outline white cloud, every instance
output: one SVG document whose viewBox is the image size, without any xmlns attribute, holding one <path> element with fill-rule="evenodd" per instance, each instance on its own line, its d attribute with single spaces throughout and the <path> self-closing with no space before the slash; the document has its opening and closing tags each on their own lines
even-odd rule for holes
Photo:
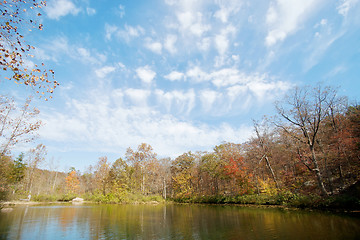
<svg viewBox="0 0 360 240">
<path fill-rule="evenodd" d="M 150 84 L 155 77 L 156 76 L 156 72 L 154 72 L 147 64 L 146 66 L 137 68 L 136 71 L 137 76 L 140 78 L 143 83 Z"/>
<path fill-rule="evenodd" d="M 350 9 L 356 5 L 359 1 L 360 0 L 342 0 L 342 3 L 337 7 L 338 13 L 346 17 Z"/>
<path fill-rule="evenodd" d="M 124 28 L 121 29 L 114 25 L 106 24 L 105 25 L 105 36 L 107 40 L 111 40 L 112 36 L 114 35 L 119 39 L 123 40 L 129 43 L 132 39 L 139 37 L 145 34 L 145 30 L 140 26 L 131 26 L 126 24 L 125 23 Z"/>
<path fill-rule="evenodd" d="M 225 68 L 215 71 L 207 73 L 202 70 L 197 65 L 188 70 L 185 76 L 194 81 L 194 83 L 198 83 L 206 81 L 210 82 L 220 90 L 225 88 L 227 92 L 229 111 L 231 107 L 229 105 L 242 94 L 245 96 L 252 97 L 257 101 L 261 102 L 266 99 L 271 99 L 279 94 L 283 93 L 291 87 L 288 82 L 278 81 L 272 79 L 266 74 L 253 73 L 249 74 L 242 72 L 235 68 Z M 206 91 L 200 93 L 200 100 L 204 106 L 207 101 L 211 104 L 211 100 L 215 97 L 225 103 L 226 99 L 220 99 L 220 95 L 213 92 Z M 208 93 L 209 99 L 207 100 L 204 96 Z"/>
<path fill-rule="evenodd" d="M 207 89 L 200 91 L 200 100 L 202 104 L 202 108 L 203 108 L 205 112 L 209 112 L 212 108 L 213 104 L 220 98 L 221 98 L 221 93 L 219 93 L 219 92 Z"/>
<path fill-rule="evenodd" d="M 118 98 L 123 95 L 117 91 L 113 94 L 91 93 L 88 99 L 83 99 L 80 101 L 72 101 L 68 102 L 68 111 L 63 113 L 42 112 L 42 118 L 47 123 L 41 130 L 40 135 L 42 139 L 58 143 L 62 143 L 61 147 L 71 151 L 75 149 L 83 151 L 101 151 L 111 153 L 125 152 L 127 147 L 136 148 L 140 143 L 145 142 L 153 146 L 154 150 L 161 156 L 175 157 L 190 150 L 194 151 L 199 150 L 211 150 L 214 146 L 226 141 L 235 142 L 239 143 L 244 141 L 250 136 L 252 129 L 245 126 L 242 126 L 237 128 L 224 124 L 212 127 L 206 124 L 196 125 L 189 121 L 180 120 L 169 114 L 162 114 L 147 107 L 130 107 L 125 103 L 118 103 Z M 125 90 L 125 95 L 131 97 L 135 101 L 137 97 L 146 95 L 147 93 L 140 89 Z M 180 97 L 182 93 L 178 93 Z"/>
<path fill-rule="evenodd" d="M 215 46 L 220 55 L 224 55 L 228 50 L 230 45 L 230 41 L 229 39 L 230 35 L 234 35 L 236 33 L 236 29 L 234 26 L 230 25 L 229 25 L 225 28 L 221 29 L 220 34 L 216 35 L 214 40 L 215 42 Z"/>
<path fill-rule="evenodd" d="M 265 42 L 267 46 L 272 46 L 278 42 L 282 41 L 289 35 L 297 31 L 299 27 L 300 23 L 306 20 L 307 18 L 323 0 L 305 0 L 301 1 L 295 0 L 276 0 L 271 3 L 266 16 L 266 22 L 268 26 L 268 33 L 266 37 Z"/>
<path fill-rule="evenodd" d="M 177 2 L 177 0 L 165 0 L 165 3 L 168 5 L 172 6 L 176 4 Z"/>
<path fill-rule="evenodd" d="M 145 41 L 145 47 L 153 52 L 157 54 L 161 54 L 162 50 L 162 44 L 160 42 L 156 42 L 151 39 L 152 38 L 146 38 Z"/>
<path fill-rule="evenodd" d="M 215 38 L 215 45 L 220 55 L 224 55 L 227 51 L 229 47 L 229 41 L 226 36 L 222 35 L 216 35 Z"/>
<path fill-rule="evenodd" d="M 303 64 L 304 66 L 304 71 L 306 72 L 316 65 L 318 64 L 322 57 L 329 48 L 336 40 L 340 38 L 346 33 L 343 29 L 335 34 L 324 34 L 324 36 L 319 33 L 315 35 L 316 39 L 317 43 L 316 41 L 309 49 L 310 51 L 310 55 L 305 59 Z"/>
<path fill-rule="evenodd" d="M 119 14 L 120 18 L 123 18 L 125 15 L 125 6 L 121 5 L 119 5 L 118 12 L 118 16 Z"/>
<path fill-rule="evenodd" d="M 219 5 L 220 9 L 219 10 L 215 12 L 214 16 L 218 19 L 222 21 L 223 23 L 227 23 L 230 16 L 237 13 L 240 9 L 243 3 L 241 1 L 237 0 L 231 0 L 223 1 L 219 0 L 215 2 Z"/>
<path fill-rule="evenodd" d="M 180 24 L 183 29 L 187 29 L 192 25 L 194 21 L 194 17 L 192 13 L 190 12 L 181 12 L 177 14 L 177 18 Z"/>
<path fill-rule="evenodd" d="M 115 71 L 116 69 L 115 67 L 109 66 L 105 66 L 103 67 L 95 70 L 95 72 L 96 76 L 100 78 L 104 78 L 110 73 Z"/>
<path fill-rule="evenodd" d="M 88 7 L 87 6 L 86 11 L 89 16 L 92 16 L 96 14 L 96 9 L 95 9 Z"/>
<path fill-rule="evenodd" d="M 106 56 L 95 52 L 92 52 L 86 48 L 73 46 L 69 46 L 70 50 L 71 49 L 70 53 L 73 58 L 78 59 L 82 62 L 88 64 L 99 64 L 105 61 L 106 61 Z M 71 54 L 72 51 L 73 53 L 73 49 L 76 49 L 77 54 Z"/>
<path fill-rule="evenodd" d="M 183 73 L 176 71 L 172 71 L 172 72 L 165 76 L 163 76 L 167 79 L 171 81 L 176 81 L 183 80 L 185 76 L 184 73 Z"/>
<path fill-rule="evenodd" d="M 203 16 L 202 13 L 198 12 L 197 11 L 196 18 L 196 23 L 195 21 L 191 27 L 190 26 L 190 31 L 195 35 L 199 37 L 201 37 L 203 34 L 211 29 L 211 25 L 207 24 L 205 24 L 203 20 Z"/>
<path fill-rule="evenodd" d="M 204 15 L 200 12 L 182 11 L 184 12 L 179 12 L 176 14 L 178 22 L 179 22 L 180 26 L 180 31 L 182 31 L 184 35 L 185 34 L 191 33 L 197 37 L 201 37 L 204 33 L 209 31 L 212 27 L 208 24 L 204 23 L 203 16 Z"/>
<path fill-rule="evenodd" d="M 77 49 L 78 52 L 81 58 L 82 57 L 86 58 L 90 57 L 90 52 L 86 49 L 81 47 Z"/>
<path fill-rule="evenodd" d="M 179 114 L 184 114 L 182 113 L 189 114 L 195 106 L 196 96 L 195 92 L 192 88 L 187 91 L 180 91 L 176 90 L 167 92 L 165 92 L 159 89 L 155 91 L 155 94 L 157 98 L 158 104 L 164 105 L 168 112 L 172 110 Z"/>
<path fill-rule="evenodd" d="M 74 3 L 70 0 L 52 0 L 48 2 L 46 8 L 45 6 L 45 11 L 50 19 L 54 19 L 59 20 L 60 18 L 69 14 L 76 15 L 80 12 L 80 9 L 76 7 Z"/>
<path fill-rule="evenodd" d="M 195 44 L 197 44 L 197 48 L 200 50 L 205 52 L 208 51 L 211 45 L 211 39 L 208 37 L 204 37 L 206 38 L 203 38 L 199 41 Z"/>
<path fill-rule="evenodd" d="M 249 76 L 245 74 L 240 72 L 238 69 L 230 68 L 226 68 L 210 73 L 209 77 L 214 85 L 217 87 L 224 87 L 239 84 L 245 84 L 249 82 L 255 78 L 253 76 Z"/>
<path fill-rule="evenodd" d="M 150 95 L 151 92 L 147 90 L 141 89 L 131 89 L 131 88 L 125 90 L 125 95 L 130 99 L 131 103 L 137 106 L 146 106 L 147 104 L 147 100 Z"/>
<path fill-rule="evenodd" d="M 118 29 L 118 27 L 114 25 L 106 24 L 105 25 L 105 37 L 107 40 L 111 40 L 112 36 Z"/>
<path fill-rule="evenodd" d="M 208 80 L 208 74 L 200 69 L 200 67 L 196 66 L 191 68 L 186 72 L 186 76 L 193 80 L 195 82 L 202 82 Z"/>
<path fill-rule="evenodd" d="M 164 43 L 164 48 L 169 52 L 172 54 L 174 54 L 178 51 L 177 50 L 175 46 L 175 44 L 177 40 L 177 36 L 175 35 L 167 35 Z"/>
<path fill-rule="evenodd" d="M 279 93 L 287 91 L 291 86 L 290 84 L 285 82 L 279 81 L 277 82 L 265 81 L 265 79 L 260 79 L 256 81 L 252 81 L 247 84 L 248 89 L 253 93 L 260 102 L 264 100 L 265 99 L 273 99 L 276 97 L 274 96 L 267 96 L 270 94 Z"/>
</svg>

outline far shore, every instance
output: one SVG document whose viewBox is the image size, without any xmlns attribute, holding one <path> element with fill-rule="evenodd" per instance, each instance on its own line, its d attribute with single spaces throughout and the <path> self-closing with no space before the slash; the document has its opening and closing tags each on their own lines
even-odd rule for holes
<svg viewBox="0 0 360 240">
<path fill-rule="evenodd" d="M 360 217 L 360 210 L 356 209 L 329 208 L 321 208 L 303 207 L 305 208 L 284 205 L 260 204 L 248 204 L 226 203 L 219 203 L 215 204 L 211 203 L 180 203 L 171 201 L 164 204 L 168 204 L 195 205 L 218 205 L 220 206 L 229 205 L 245 207 L 266 208 L 280 208 L 286 210 L 290 210 L 297 211 L 295 210 L 316 211 L 329 212 L 341 214 L 350 214 L 356 217 Z M 58 201 L 48 202 L 44 201 L 40 202 L 34 201 L 23 201 L 15 200 L 13 201 L 0 202 L 0 209 L 7 211 L 13 207 L 20 206 L 40 205 L 53 204 L 69 204 L 76 205 L 89 204 L 93 204 L 100 205 L 105 204 L 136 205 L 140 205 L 144 204 L 151 205 L 157 205 L 162 203 L 156 201 L 144 202 L 140 202 L 136 201 L 131 203 L 102 203 L 91 201 L 76 202 L 68 201 Z"/>
</svg>

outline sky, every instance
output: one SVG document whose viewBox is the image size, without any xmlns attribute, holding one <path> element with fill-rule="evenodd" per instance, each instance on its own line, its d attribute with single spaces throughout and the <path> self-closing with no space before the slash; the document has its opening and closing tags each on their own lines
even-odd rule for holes
<svg viewBox="0 0 360 240">
<path fill-rule="evenodd" d="M 350 101 L 358 100 L 360 85 L 360 0 L 151 0 L 48 0 L 40 19 L 45 30 L 32 32 L 24 37 L 35 46 L 34 57 L 30 62 L 44 62 L 47 67 L 55 71 L 55 78 L 60 84 L 49 101 L 35 98 L 34 103 L 41 111 L 40 118 L 44 124 L 35 143 L 45 143 L 48 153 L 47 158 L 60 170 L 68 170 L 71 166 L 83 171 L 90 165 L 95 165 L 99 158 L 106 155 L 112 163 L 119 157 L 123 158 L 128 147 L 135 149 L 142 143 L 150 144 L 159 157 L 176 157 L 187 151 L 211 151 L 215 146 L 225 142 L 243 143 L 253 135 L 252 120 L 260 120 L 263 115 L 275 114 L 274 101 L 278 100 L 294 86 L 314 85 L 319 82 L 339 88 L 339 95 L 349 96 Z M 32 92 L 10 82 L 1 82 L 1 93 L 7 92 L 19 99 Z"/>
</svg>

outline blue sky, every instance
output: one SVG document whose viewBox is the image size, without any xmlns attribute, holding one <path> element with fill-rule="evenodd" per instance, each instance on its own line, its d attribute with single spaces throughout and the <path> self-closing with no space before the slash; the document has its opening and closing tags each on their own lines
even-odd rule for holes
<svg viewBox="0 0 360 240">
<path fill-rule="evenodd" d="M 210 150 L 216 145 L 226 142 L 242 143 L 252 135 L 252 120 L 274 113 L 273 103 L 295 85 L 311 85 L 320 81 L 326 85 L 339 86 L 339 95 L 346 95 L 352 100 L 358 100 L 360 64 L 360 0 L 275 0 L 271 1 L 255 0 L 251 1 L 239 0 L 154 0 L 150 1 L 110 0 L 48 0 L 41 20 L 44 25 L 44 31 L 34 31 L 25 37 L 36 47 L 34 62 L 43 62 L 55 71 L 56 80 L 61 84 L 50 101 L 36 100 L 44 125 L 37 141 L 47 145 L 49 159 L 53 159 L 62 170 L 73 166 L 81 170 L 96 163 L 101 156 L 108 156 L 110 161 L 123 157 L 127 147 L 135 148 L 142 142 L 149 143 L 160 157 L 175 157 L 187 151 Z M 25 90 L 6 83 L 5 90 L 20 98 Z"/>
</svg>

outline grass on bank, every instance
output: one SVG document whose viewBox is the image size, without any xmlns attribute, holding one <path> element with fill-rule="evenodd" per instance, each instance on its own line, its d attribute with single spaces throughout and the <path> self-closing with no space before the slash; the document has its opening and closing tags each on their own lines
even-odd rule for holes
<svg viewBox="0 0 360 240">
<path fill-rule="evenodd" d="M 299 208 L 324 209 L 360 210 L 360 186 L 359 184 L 352 189 L 339 194 L 326 197 L 322 197 L 317 195 L 306 195 L 293 193 L 289 191 L 284 191 L 273 194 L 268 194 L 264 193 L 260 194 L 250 194 L 234 196 L 225 196 L 221 195 L 213 196 L 196 196 L 168 199 L 167 201 L 171 201 L 179 203 L 191 203 L 214 204 L 238 204 L 261 205 L 278 205 Z M 125 192 L 111 193 L 104 195 L 100 193 L 79 195 L 73 194 L 65 194 L 59 195 L 53 194 L 37 195 L 33 195 L 31 199 L 32 201 L 45 202 L 68 202 L 77 197 L 81 197 L 86 201 L 101 203 L 121 204 L 144 203 L 149 203 L 153 202 L 162 203 L 167 202 L 161 195 L 144 195 L 123 191 Z M 28 197 L 25 194 L 13 196 L 13 200 L 25 199 Z"/>
<path fill-rule="evenodd" d="M 174 199 L 175 202 L 184 203 L 193 203 L 216 204 L 238 204 L 261 205 L 280 205 L 290 207 L 300 208 L 323 209 L 333 209 L 356 210 L 360 210 L 360 200 L 359 196 L 348 195 L 346 194 L 342 195 L 338 195 L 323 197 L 316 195 L 308 195 L 296 194 L 289 192 L 282 192 L 275 195 L 260 194 L 256 194 L 236 196 L 200 196 L 189 198 L 180 198 Z"/>
</svg>

